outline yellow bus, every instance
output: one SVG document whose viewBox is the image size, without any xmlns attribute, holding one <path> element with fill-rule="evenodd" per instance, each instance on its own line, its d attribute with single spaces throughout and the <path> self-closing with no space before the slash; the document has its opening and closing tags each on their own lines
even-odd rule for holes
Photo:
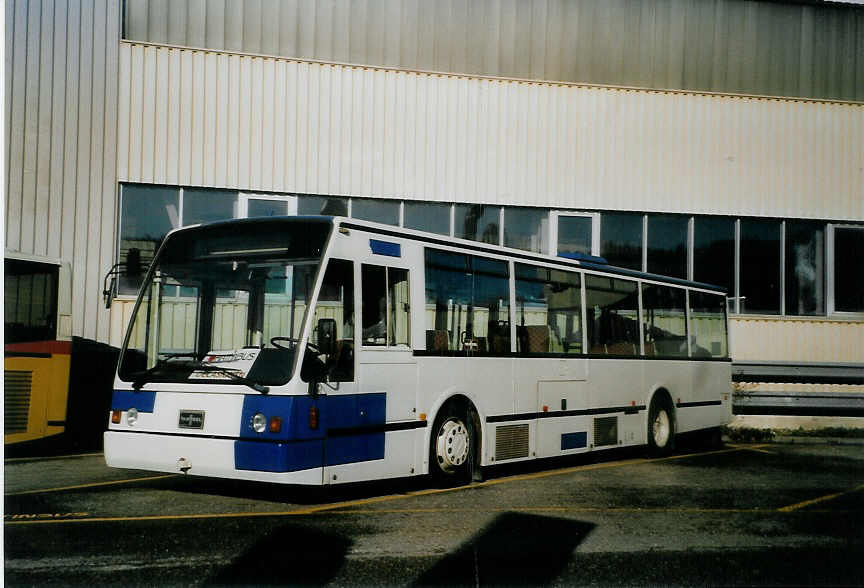
<svg viewBox="0 0 864 588">
<path fill-rule="evenodd" d="M 71 352 L 71 281 L 69 264 L 61 261 L 32 256 L 11 255 L 7 253 L 4 264 L 4 444 L 8 445 L 37 440 L 61 434 L 66 428 Z"/>
</svg>

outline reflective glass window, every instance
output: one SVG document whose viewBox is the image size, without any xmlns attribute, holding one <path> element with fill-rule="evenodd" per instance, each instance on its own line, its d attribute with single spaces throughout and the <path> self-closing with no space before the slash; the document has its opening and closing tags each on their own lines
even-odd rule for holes
<svg viewBox="0 0 864 588">
<path fill-rule="evenodd" d="M 346 198 L 331 196 L 301 196 L 298 200 L 298 215 L 314 215 L 337 216 L 348 216 L 348 199 Z"/>
<path fill-rule="evenodd" d="M 740 280 L 741 312 L 759 314 L 779 314 L 781 299 L 780 293 L 781 259 L 781 221 L 771 220 L 742 219 L 740 233 Z"/>
<path fill-rule="evenodd" d="M 689 292 L 690 308 L 689 324 L 691 343 L 691 357 L 706 357 L 723 358 L 728 357 L 728 339 L 726 327 L 726 300 L 724 295 L 692 291 Z"/>
<path fill-rule="evenodd" d="M 696 216 L 694 220 L 694 280 L 704 283 L 720 286 L 726 288 L 728 296 L 735 296 L 735 221 L 729 218 L 721 217 Z"/>
<path fill-rule="evenodd" d="M 404 202 L 404 213 L 403 226 L 407 228 L 431 232 L 446 235 L 450 235 L 450 204 L 436 203 Z"/>
<path fill-rule="evenodd" d="M 399 222 L 399 212 L 400 202 L 392 200 L 353 199 L 351 215 L 354 218 L 398 226 Z"/>
<path fill-rule="evenodd" d="M 637 282 L 593 275 L 586 275 L 586 314 L 589 354 L 634 356 L 639 354 L 639 332 L 638 297 Z"/>
<path fill-rule="evenodd" d="M 588 255 L 592 255 L 592 234 L 593 222 L 591 217 L 579 216 L 565 216 L 563 215 L 558 217 L 558 235 L 557 250 L 558 254 L 576 253 Z"/>
<path fill-rule="evenodd" d="M 836 311 L 847 312 L 864 312 L 864 227 L 856 228 L 836 227 L 834 231 L 834 306 Z"/>
<path fill-rule="evenodd" d="M 545 209 L 521 207 L 505 207 L 504 212 L 504 245 L 515 248 L 536 252 L 547 252 L 549 212 Z"/>
<path fill-rule="evenodd" d="M 266 199 L 248 199 L 248 217 L 260 217 L 287 216 L 290 212 L 289 201 Z"/>
<path fill-rule="evenodd" d="M 455 204 L 454 237 L 463 238 L 493 244 L 500 244 L 499 230 L 500 220 L 500 207 L 496 206 Z"/>
<path fill-rule="evenodd" d="M 687 255 L 688 225 L 689 221 L 687 217 L 672 215 L 648 215 L 647 226 L 647 271 L 653 273 L 687 279 Z"/>
<path fill-rule="evenodd" d="M 580 274 L 521 264 L 517 264 L 515 269 L 517 351 L 521 353 L 532 353 L 577 354 L 582 352 L 582 324 Z"/>
<path fill-rule="evenodd" d="M 237 193 L 229 191 L 200 189 L 183 189 L 183 226 L 231 219 L 237 217 Z"/>
<path fill-rule="evenodd" d="M 642 214 L 620 213 L 603 213 L 601 217 L 601 249 L 600 253 L 611 265 L 640 270 L 642 269 L 643 226 L 643 218 Z"/>
<path fill-rule="evenodd" d="M 686 310 L 686 291 L 682 288 L 677 288 L 655 284 L 643 284 L 642 288 L 644 335 L 644 347 L 646 356 L 675 357 L 688 357 Z"/>
<path fill-rule="evenodd" d="M 823 223 L 803 221 L 787 221 L 785 227 L 785 294 L 786 300 L 785 309 L 786 315 L 821 315 L 825 313 L 825 228 Z"/>
<path fill-rule="evenodd" d="M 15 343 L 51 340 L 56 339 L 58 279 L 58 266 L 27 261 L 4 259 L 4 339 L 6 343 Z"/>
<path fill-rule="evenodd" d="M 126 262 L 130 250 L 135 249 L 139 252 L 142 268 L 146 269 L 151 262 L 159 245 L 166 234 L 181 225 L 179 202 L 180 195 L 179 188 L 170 188 L 154 186 L 124 185 L 121 190 L 120 244 L 119 250 L 120 262 Z M 142 276 L 121 275 L 119 282 L 119 294 L 136 295 Z"/>
</svg>

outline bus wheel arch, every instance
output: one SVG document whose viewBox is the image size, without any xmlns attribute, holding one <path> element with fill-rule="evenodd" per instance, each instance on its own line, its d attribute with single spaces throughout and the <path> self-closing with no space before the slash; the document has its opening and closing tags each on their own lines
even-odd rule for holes
<svg viewBox="0 0 864 588">
<path fill-rule="evenodd" d="M 674 449 L 676 432 L 678 428 L 674 404 L 671 396 L 665 388 L 660 387 L 652 393 L 648 406 L 646 433 L 646 439 L 649 453 L 654 456 L 668 455 Z"/>
<path fill-rule="evenodd" d="M 475 405 L 466 395 L 456 394 L 446 399 L 437 411 L 430 431 L 428 445 L 429 473 L 436 484 L 449 486 L 467 484 L 477 477 L 479 472 L 482 443 L 482 429 L 480 425 L 480 417 Z"/>
</svg>

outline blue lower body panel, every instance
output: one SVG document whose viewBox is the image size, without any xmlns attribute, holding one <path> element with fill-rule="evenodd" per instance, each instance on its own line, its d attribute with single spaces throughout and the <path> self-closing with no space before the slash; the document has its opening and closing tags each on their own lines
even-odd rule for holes
<svg viewBox="0 0 864 588">
<path fill-rule="evenodd" d="M 335 465 L 382 459 L 385 455 L 385 432 L 375 433 L 342 437 L 335 437 L 327 439 L 326 465 Z"/>
<path fill-rule="evenodd" d="M 234 446 L 235 456 L 235 465 L 236 469 L 281 473 L 321 467 L 323 463 L 323 440 L 318 440 L 279 443 L 248 441 L 236 441 Z"/>
</svg>

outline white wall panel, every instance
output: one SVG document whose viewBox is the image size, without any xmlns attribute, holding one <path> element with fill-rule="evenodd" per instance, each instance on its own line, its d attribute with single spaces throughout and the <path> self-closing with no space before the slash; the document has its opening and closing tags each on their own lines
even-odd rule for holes
<svg viewBox="0 0 864 588">
<path fill-rule="evenodd" d="M 735 361 L 771 361 L 845 363 L 861 363 L 864 359 L 864 330 L 860 321 L 850 321 L 821 319 L 793 319 L 735 318 L 730 321 L 730 344 Z"/>
<path fill-rule="evenodd" d="M 129 116 L 124 117 L 125 129 L 118 129 L 117 93 L 119 72 L 117 57 L 121 17 L 119 0 L 99 0 L 84 2 L 61 0 L 9 0 L 6 4 L 6 97 L 5 250 L 71 262 L 72 274 L 73 335 L 100 340 L 108 340 L 108 313 L 100 307 L 101 277 L 113 262 L 116 209 L 116 149 L 118 132 L 124 136 L 123 149 L 130 149 Z M 139 150 L 143 139 L 139 131 L 136 146 Z M 132 79 L 124 84 L 128 93 Z"/>
<path fill-rule="evenodd" d="M 291 192 L 578 208 L 864 220 L 864 105 L 645 91 L 423 74 L 123 43 L 120 47 L 120 138 L 129 142 L 118 147 L 119 180 Z"/>
</svg>

